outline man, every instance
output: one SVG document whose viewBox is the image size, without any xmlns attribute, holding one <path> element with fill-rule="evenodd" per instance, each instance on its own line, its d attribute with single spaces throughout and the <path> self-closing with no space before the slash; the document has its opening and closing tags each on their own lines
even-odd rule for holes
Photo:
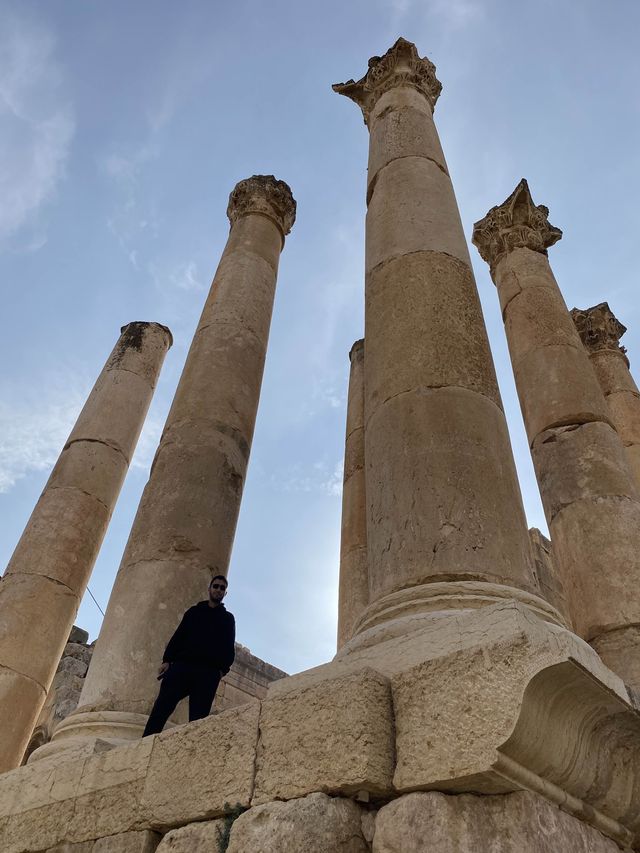
<svg viewBox="0 0 640 853">
<path fill-rule="evenodd" d="M 229 671 L 235 655 L 235 621 L 233 615 L 226 610 L 222 602 L 226 594 L 228 585 L 225 577 L 217 574 L 210 582 L 208 589 L 208 601 L 202 601 L 187 610 L 166 647 L 158 676 L 162 682 L 142 737 L 160 732 L 180 700 L 189 695 L 189 721 L 203 718 L 209 714 L 220 679 Z"/>
</svg>

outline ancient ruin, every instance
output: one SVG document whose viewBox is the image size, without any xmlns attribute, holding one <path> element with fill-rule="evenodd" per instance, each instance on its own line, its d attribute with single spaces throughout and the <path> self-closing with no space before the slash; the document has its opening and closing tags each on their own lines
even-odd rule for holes
<svg viewBox="0 0 640 853">
<path fill-rule="evenodd" d="M 369 135 L 365 275 L 365 336 L 352 347 L 346 432 L 337 655 L 321 666 L 271 682 L 264 697 L 146 738 L 139 738 L 155 688 L 152 654 L 211 573 L 226 573 L 253 433 L 280 252 L 295 218 L 295 203 L 286 183 L 258 175 L 236 186 L 229 201 L 230 235 L 196 333 L 127 546 L 78 708 L 56 728 L 51 742 L 34 751 L 27 765 L 0 776 L 0 848 L 7 853 L 249 853 L 472 853 L 612 853 L 640 849 L 640 591 L 640 504 L 636 469 L 638 392 L 618 341 L 621 330 L 605 305 L 570 315 L 549 265 L 547 251 L 561 236 L 543 205 L 535 205 L 526 181 L 474 226 L 473 241 L 491 268 L 502 310 L 516 382 L 551 538 L 527 526 L 493 363 L 457 202 L 432 115 L 442 88 L 433 64 L 402 38 L 381 57 L 373 57 L 363 78 L 333 86 L 361 108 Z"/>
</svg>

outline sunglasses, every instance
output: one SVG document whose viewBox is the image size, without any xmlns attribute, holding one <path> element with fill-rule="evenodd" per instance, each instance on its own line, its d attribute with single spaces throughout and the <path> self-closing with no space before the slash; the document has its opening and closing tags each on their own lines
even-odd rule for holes
<svg viewBox="0 0 640 853">
<path fill-rule="evenodd" d="M 210 584 L 210 588 L 213 589 L 225 590 L 226 588 L 226 586 L 222 584 Z"/>
</svg>

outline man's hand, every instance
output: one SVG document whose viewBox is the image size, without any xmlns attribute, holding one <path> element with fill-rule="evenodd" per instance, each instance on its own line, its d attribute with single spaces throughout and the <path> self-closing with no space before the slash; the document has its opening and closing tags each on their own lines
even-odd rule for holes
<svg viewBox="0 0 640 853">
<path fill-rule="evenodd" d="M 167 662 L 163 662 L 160 666 L 158 672 L 158 676 L 159 678 L 163 676 L 167 671 L 169 668 L 170 664 Z"/>
</svg>

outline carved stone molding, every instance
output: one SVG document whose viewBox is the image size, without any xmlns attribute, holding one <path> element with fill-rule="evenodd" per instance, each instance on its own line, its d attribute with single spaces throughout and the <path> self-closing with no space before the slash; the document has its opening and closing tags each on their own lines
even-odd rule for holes
<svg viewBox="0 0 640 853">
<path fill-rule="evenodd" d="M 627 330 L 625 326 L 616 318 L 605 301 L 593 307 L 584 310 L 575 308 L 571 310 L 571 316 L 585 348 L 591 353 L 601 350 L 619 350 L 625 357 L 626 349 L 618 342 Z"/>
<path fill-rule="evenodd" d="M 473 232 L 472 241 L 482 257 L 490 266 L 492 273 L 500 259 L 516 248 L 527 248 L 546 255 L 549 247 L 562 238 L 562 231 L 549 223 L 548 219 L 549 209 L 543 205 L 536 206 L 532 199 L 527 181 L 523 178 L 514 191 L 501 205 L 493 207 L 482 220 L 475 223 Z"/>
<path fill-rule="evenodd" d="M 239 182 L 230 194 L 227 215 L 232 226 L 240 217 L 253 213 L 265 215 L 274 221 L 282 232 L 283 237 L 290 233 L 296 218 L 296 202 L 288 185 L 283 181 L 277 179 L 272 175 L 255 175 Z"/>
<path fill-rule="evenodd" d="M 435 66 L 428 58 L 419 56 L 415 45 L 400 37 L 396 42 L 382 57 L 374 56 L 369 60 L 367 73 L 358 81 L 350 80 L 345 83 L 334 84 L 332 88 L 336 92 L 350 98 L 358 104 L 362 110 L 365 124 L 368 124 L 369 116 L 378 99 L 387 91 L 401 86 L 414 88 L 426 96 L 433 109 L 442 89 L 442 85 L 435 75 Z"/>
</svg>

